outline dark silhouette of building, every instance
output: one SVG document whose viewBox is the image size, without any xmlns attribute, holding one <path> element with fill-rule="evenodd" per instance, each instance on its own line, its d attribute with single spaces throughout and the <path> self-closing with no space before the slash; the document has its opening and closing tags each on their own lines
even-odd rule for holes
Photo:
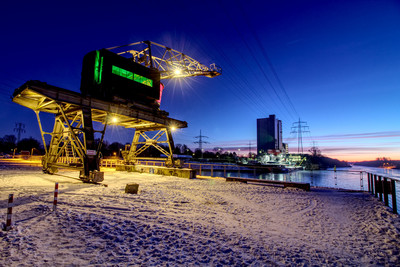
<svg viewBox="0 0 400 267">
<path fill-rule="evenodd" d="M 275 115 L 270 115 L 266 118 L 257 119 L 257 153 L 259 154 L 264 152 L 268 152 L 268 150 L 279 151 L 283 151 L 282 136 L 282 121 L 277 119 Z"/>
</svg>

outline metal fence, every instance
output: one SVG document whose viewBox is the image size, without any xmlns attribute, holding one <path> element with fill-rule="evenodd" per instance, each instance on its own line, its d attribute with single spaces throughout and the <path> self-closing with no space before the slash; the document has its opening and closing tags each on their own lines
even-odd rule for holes
<svg viewBox="0 0 400 267">
<path fill-rule="evenodd" d="M 119 159 L 102 159 L 100 162 L 100 166 L 103 167 L 107 167 L 114 168 L 118 165 L 120 165 L 124 163 L 124 161 Z"/>
</svg>

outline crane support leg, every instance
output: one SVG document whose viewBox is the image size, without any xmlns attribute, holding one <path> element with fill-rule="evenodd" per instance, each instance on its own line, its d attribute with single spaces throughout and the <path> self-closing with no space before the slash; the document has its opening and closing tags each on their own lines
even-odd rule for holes
<svg viewBox="0 0 400 267">
<path fill-rule="evenodd" d="M 70 168 L 80 170 L 80 179 L 86 182 L 101 182 L 104 178 L 104 174 L 99 171 L 99 153 L 95 146 L 94 137 L 94 132 L 90 109 L 70 109 L 64 105 L 59 105 L 59 114 L 56 115 L 52 134 L 43 131 L 40 119 L 39 112 L 36 112 L 39 125 L 46 153 L 42 160 L 43 168 L 43 173 L 53 174 L 57 172 L 59 168 Z M 45 134 L 51 135 L 51 142 L 47 148 L 45 141 Z M 103 139 L 105 130 L 101 131 Z"/>
<path fill-rule="evenodd" d="M 104 180 L 104 173 L 100 171 L 100 161 L 99 152 L 96 147 L 94 139 L 94 130 L 93 126 L 91 108 L 87 108 L 83 107 L 82 110 L 82 116 L 84 139 L 86 151 L 86 154 L 84 158 L 84 169 L 80 173 L 80 179 L 90 182 L 100 182 Z M 103 139 L 104 134 L 103 130 L 101 140 Z"/>
<path fill-rule="evenodd" d="M 166 166 L 170 167 L 174 167 L 173 150 L 174 145 L 172 136 L 171 132 L 169 128 L 148 128 L 146 129 L 136 129 L 131 146 L 129 152 L 124 154 L 124 159 L 126 164 L 137 164 L 139 159 L 148 159 L 150 158 L 140 157 L 140 156 L 144 151 L 151 147 L 153 147 L 160 151 L 162 154 L 166 156 Z M 166 149 L 159 144 L 165 144 L 169 147 Z M 149 134 L 150 132 L 155 135 Z"/>
</svg>

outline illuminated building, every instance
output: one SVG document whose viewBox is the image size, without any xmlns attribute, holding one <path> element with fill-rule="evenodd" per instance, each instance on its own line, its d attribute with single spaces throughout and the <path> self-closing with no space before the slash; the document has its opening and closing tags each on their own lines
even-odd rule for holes
<svg viewBox="0 0 400 267">
<path fill-rule="evenodd" d="M 283 148 L 283 152 L 286 154 L 289 154 L 289 148 L 288 143 L 282 143 Z"/>
<path fill-rule="evenodd" d="M 282 121 L 277 119 L 275 115 L 271 115 L 267 118 L 257 119 L 257 153 L 259 154 L 264 152 L 268 152 L 268 150 L 278 151 L 282 151 L 283 147 L 282 140 Z"/>
</svg>

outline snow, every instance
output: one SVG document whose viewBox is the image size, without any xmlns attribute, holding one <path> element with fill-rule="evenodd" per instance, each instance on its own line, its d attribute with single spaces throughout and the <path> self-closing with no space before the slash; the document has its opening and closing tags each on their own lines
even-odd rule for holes
<svg viewBox="0 0 400 267">
<path fill-rule="evenodd" d="M 0 230 L 0 266 L 107 265 L 123 266 L 132 265 L 156 266 L 163 265 L 250 265 L 254 266 L 269 265 L 400 265 L 400 219 L 379 201 L 367 193 L 314 188 L 309 192 L 298 189 L 228 182 L 223 179 L 188 179 L 139 173 L 106 171 L 104 183 L 109 186 L 86 184 L 77 179 L 79 173 L 72 171 L 61 171 L 56 175 L 42 174 L 39 168 L 16 168 L 0 170 L 0 207 L 5 219 L 8 195 L 14 193 L 13 230 L 6 232 Z M 59 183 L 58 207 L 56 212 L 51 211 L 55 181 Z M 139 183 L 139 195 L 125 194 L 124 190 L 127 183 Z"/>
</svg>

